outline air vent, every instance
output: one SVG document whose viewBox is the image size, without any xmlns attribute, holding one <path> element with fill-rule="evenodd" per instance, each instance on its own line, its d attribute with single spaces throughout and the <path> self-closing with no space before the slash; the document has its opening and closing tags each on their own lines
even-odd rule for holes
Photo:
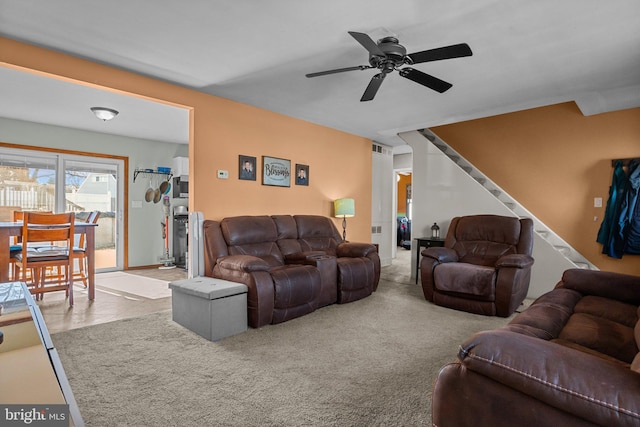
<svg viewBox="0 0 640 427">
<path fill-rule="evenodd" d="M 373 143 L 372 146 L 372 152 L 381 154 L 386 155 L 392 155 L 392 149 L 386 146 L 378 144 Z"/>
</svg>

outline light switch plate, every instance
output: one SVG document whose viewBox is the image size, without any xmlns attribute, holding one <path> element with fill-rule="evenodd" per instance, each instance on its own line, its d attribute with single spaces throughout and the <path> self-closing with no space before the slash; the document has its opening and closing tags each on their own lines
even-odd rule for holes
<svg viewBox="0 0 640 427">
<path fill-rule="evenodd" d="M 228 179 L 228 171 L 226 170 L 218 170 L 217 173 L 219 175 L 217 175 L 219 179 Z"/>
<path fill-rule="evenodd" d="M 595 197 L 594 200 L 594 207 L 602 207 L 602 198 L 600 197 Z"/>
</svg>

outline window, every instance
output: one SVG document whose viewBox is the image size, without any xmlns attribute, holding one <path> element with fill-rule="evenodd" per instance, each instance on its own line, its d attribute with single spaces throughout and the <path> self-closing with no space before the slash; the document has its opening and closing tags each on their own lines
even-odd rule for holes
<svg viewBox="0 0 640 427">
<path fill-rule="evenodd" d="M 0 221 L 13 221 L 13 210 L 27 210 L 65 212 L 75 212 L 78 220 L 84 220 L 90 211 L 100 211 L 99 225 L 96 231 L 96 269 L 100 271 L 123 269 L 123 244 L 120 238 L 123 227 L 121 223 L 124 191 L 119 177 L 123 174 L 124 160 L 57 153 L 51 153 L 0 147 Z"/>
</svg>

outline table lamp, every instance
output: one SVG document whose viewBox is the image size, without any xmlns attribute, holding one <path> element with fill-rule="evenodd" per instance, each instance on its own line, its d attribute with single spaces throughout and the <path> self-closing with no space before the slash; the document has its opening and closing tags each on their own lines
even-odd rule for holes
<svg viewBox="0 0 640 427">
<path fill-rule="evenodd" d="M 342 225 L 343 227 L 343 240 L 347 241 L 346 240 L 346 218 L 355 216 L 355 204 L 354 199 L 350 198 L 343 198 L 334 201 L 334 217 L 340 218 L 341 216 L 343 219 Z"/>
</svg>

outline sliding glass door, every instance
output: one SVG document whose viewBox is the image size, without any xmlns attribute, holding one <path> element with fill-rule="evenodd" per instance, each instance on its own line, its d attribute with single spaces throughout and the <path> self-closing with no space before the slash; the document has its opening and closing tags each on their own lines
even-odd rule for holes
<svg viewBox="0 0 640 427">
<path fill-rule="evenodd" d="M 66 212 L 75 212 L 78 220 L 85 220 L 91 211 L 100 211 L 96 233 L 96 271 L 119 270 L 123 269 L 124 260 L 123 239 L 123 198 L 124 194 L 123 177 L 124 165 L 122 160 L 115 159 L 4 148 L 0 147 L 0 221 L 11 221 L 13 210 L 24 210 Z"/>
</svg>

